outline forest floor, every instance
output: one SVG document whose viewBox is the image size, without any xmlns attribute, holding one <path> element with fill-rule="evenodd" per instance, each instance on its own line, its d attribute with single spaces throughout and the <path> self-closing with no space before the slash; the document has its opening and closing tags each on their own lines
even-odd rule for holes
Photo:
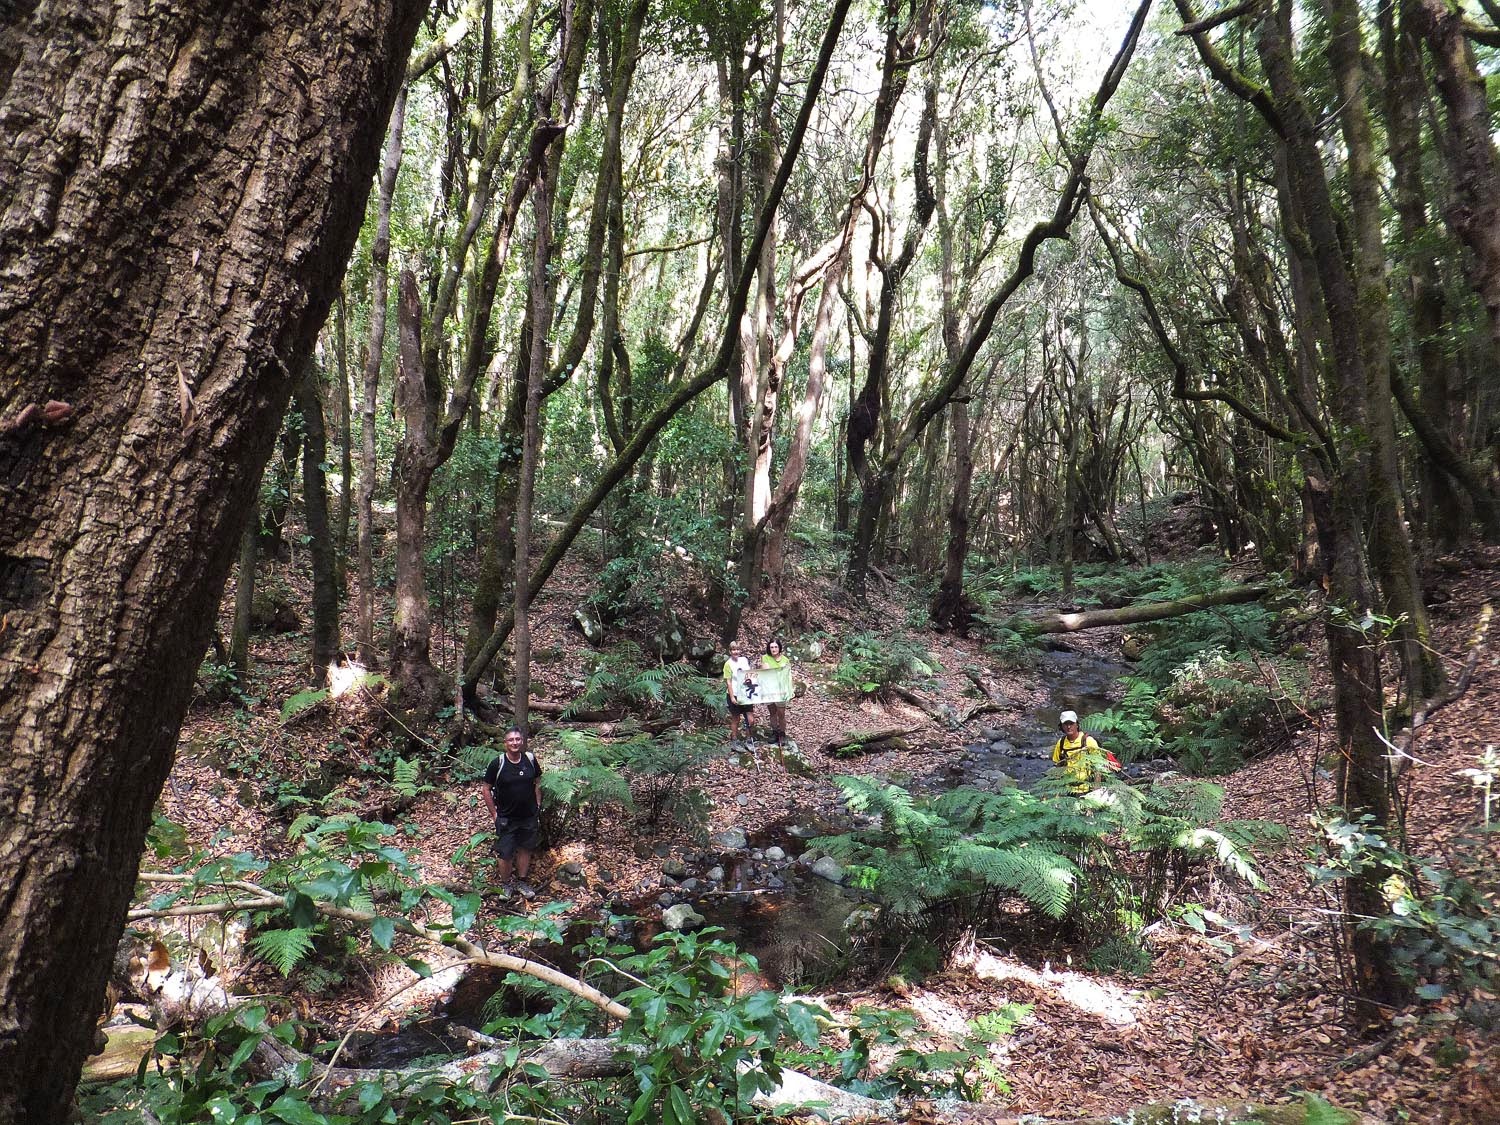
<svg viewBox="0 0 1500 1125">
<path fill-rule="evenodd" d="M 862 1004 L 911 1010 L 933 1050 L 955 1044 L 970 1019 L 1009 1004 L 1031 1005 L 1030 1014 L 991 1053 L 1009 1089 L 991 1088 L 984 1104 L 941 1104 L 944 1120 L 976 1122 L 1117 1113 L 1140 1104 L 1178 1099 L 1284 1101 L 1310 1091 L 1380 1122 L 1500 1123 L 1500 1049 L 1496 1038 L 1439 1006 L 1403 1014 L 1379 1039 L 1361 1038 L 1347 1024 L 1327 892 L 1310 888 L 1305 865 L 1318 846 L 1307 814 L 1331 798 L 1332 713 L 1314 707 L 1291 742 L 1223 778 L 1226 817 L 1267 819 L 1287 826 L 1293 842 L 1259 862 L 1269 889 L 1261 895 L 1204 875 L 1189 889 L 1212 919 L 1206 932 L 1162 922 L 1149 930 L 1150 964 L 1137 974 L 1084 971 L 1081 950 L 1041 945 L 1033 935 L 982 934 L 965 955 L 914 982 L 870 967 L 816 997 L 838 1014 Z M 908 620 L 913 593 L 897 582 L 882 580 L 859 608 L 833 582 L 808 576 L 781 609 L 751 613 L 740 632 L 752 653 L 771 635 L 822 640 L 822 657 L 796 666 L 806 692 L 789 706 L 789 732 L 813 767 L 811 778 L 790 774 L 772 753 L 716 760 L 702 783 L 712 800 L 709 833 L 738 828 L 751 836 L 835 818 L 842 804 L 831 778 L 854 772 L 904 780 L 937 777 L 995 716 L 976 716 L 964 730 L 948 731 L 906 701 L 853 700 L 832 686 L 840 637 Z M 253 699 L 234 707 L 204 704 L 191 711 L 163 803 L 165 813 L 218 853 L 275 851 L 297 804 L 276 812 L 276 787 L 314 778 L 329 760 L 366 756 L 390 728 L 389 716 L 336 701 L 283 724 L 279 706 L 303 687 L 305 641 L 295 633 L 255 637 Z M 1466 694 L 1422 727 L 1403 779 L 1412 852 L 1440 856 L 1457 833 L 1478 820 L 1478 792 L 1461 772 L 1500 737 L 1500 646 L 1490 646 Z M 543 901 L 566 899 L 575 915 L 596 915 L 604 903 L 653 909 L 666 857 L 700 858 L 701 841 L 671 828 L 645 841 L 628 823 L 601 824 L 598 837 L 547 847 L 533 868 Z M 360 814 L 417 826 L 402 842 L 430 880 L 465 889 L 474 871 L 452 857 L 487 825 L 477 787 L 443 782 L 455 759 L 433 748 L 422 780 L 438 786 L 413 800 L 397 799 L 381 777 L 345 779 L 338 790 Z M 978 701 L 967 668 L 1017 713 L 1046 707 L 1052 695 L 1032 669 L 1005 667 L 976 643 L 914 626 L 910 634 L 939 660 L 940 674 L 921 689 L 924 699 L 965 711 Z M 535 606 L 533 691 L 538 698 L 564 703 L 577 694 L 591 650 L 570 621 L 592 577 L 587 567 L 563 567 Z M 1476 550 L 1448 563 L 1437 577 L 1436 645 L 1457 675 L 1482 605 L 1500 590 L 1500 550 Z M 373 977 L 307 1000 L 329 1027 L 367 1016 L 387 982 Z M 917 727 L 907 749 L 839 761 L 818 749 L 838 735 L 897 726 Z M 1120 632 L 1100 630 L 1067 638 L 1072 650 L 1119 661 Z M 272 582 L 299 588 L 301 566 L 274 564 Z M 434 658 L 452 668 L 456 650 L 440 623 Z M 681 611 L 690 631 L 712 633 L 687 596 Z M 516 908 L 491 898 L 488 917 Z M 1326 675 L 1313 657 L 1314 696 Z M 535 744 L 546 766 L 548 738 Z"/>
</svg>

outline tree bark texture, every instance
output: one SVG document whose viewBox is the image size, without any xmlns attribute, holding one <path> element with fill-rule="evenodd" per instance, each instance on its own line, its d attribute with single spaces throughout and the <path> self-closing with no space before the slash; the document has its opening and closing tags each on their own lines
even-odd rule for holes
<svg viewBox="0 0 1500 1125">
<path fill-rule="evenodd" d="M 24 7 L 8 21 L 0 72 L 0 271 L 0 419 L 13 419 L 33 399 L 70 404 L 69 417 L 10 431 L 0 445 L 0 745 L 0 1121 L 63 1121 L 90 1040 L 154 802 L 167 775 L 198 662 L 292 382 L 326 315 L 360 220 L 382 130 L 423 6 L 413 0 L 318 5 L 296 0 L 150 5 L 129 1 Z"/>
<path fill-rule="evenodd" d="M 1423 38 L 1433 62 L 1435 79 L 1445 111 L 1444 129 L 1446 143 L 1440 146 L 1452 183 L 1452 201 L 1445 216 L 1450 226 L 1471 253 L 1470 282 L 1488 313 L 1492 347 L 1500 355 L 1500 158 L 1493 141 L 1487 92 L 1472 47 L 1463 31 L 1463 9 L 1444 0 L 1401 0 L 1403 22 Z"/>
<path fill-rule="evenodd" d="M 1325 629 L 1333 678 L 1340 754 L 1339 797 L 1352 818 L 1368 812 L 1380 829 L 1388 826 L 1392 812 L 1385 749 L 1377 733 L 1384 729 L 1384 695 L 1378 651 L 1356 624 L 1375 603 L 1367 569 L 1364 518 L 1369 506 L 1369 483 L 1373 467 L 1368 442 L 1367 382 L 1360 336 L 1356 287 L 1342 252 L 1333 203 L 1317 138 L 1317 130 L 1294 69 L 1289 15 L 1284 11 L 1267 15 L 1260 23 L 1257 46 L 1285 132 L 1287 163 L 1293 205 L 1303 219 L 1328 319 L 1330 355 L 1326 370 L 1328 398 L 1341 435 L 1339 464 L 1330 479 L 1329 597 L 1344 615 L 1329 615 Z M 1346 882 L 1346 896 L 1356 993 L 1367 1017 L 1374 1017 L 1380 1005 L 1400 998 L 1405 993 L 1386 943 L 1352 920 L 1383 910 L 1378 876 Z"/>
<path fill-rule="evenodd" d="M 435 397 L 440 391 L 424 364 L 421 343 L 421 307 L 415 274 L 406 269 L 400 274 L 398 301 L 398 354 L 394 404 L 405 426 L 396 451 L 396 528 L 395 607 L 391 647 L 391 671 L 406 706 L 420 708 L 439 699 L 439 677 L 430 657 L 431 617 L 425 581 L 425 522 L 428 490 L 436 464 L 437 422 Z"/>
</svg>

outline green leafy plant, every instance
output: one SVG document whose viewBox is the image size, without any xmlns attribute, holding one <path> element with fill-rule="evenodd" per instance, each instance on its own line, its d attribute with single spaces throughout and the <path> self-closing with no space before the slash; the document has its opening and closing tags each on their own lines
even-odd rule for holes
<svg viewBox="0 0 1500 1125">
<path fill-rule="evenodd" d="M 1438 1000 L 1453 994 L 1466 999 L 1476 992 L 1500 989 L 1500 912 L 1493 895 L 1488 825 L 1479 836 L 1461 837 L 1451 843 L 1449 862 L 1410 855 L 1392 843 L 1367 814 L 1352 822 L 1337 811 L 1315 817 L 1314 823 L 1322 831 L 1327 857 L 1309 868 L 1316 884 L 1339 883 L 1356 876 L 1381 878 L 1385 910 L 1381 914 L 1355 919 L 1355 923 L 1389 942 L 1397 971 L 1422 1000 Z"/>
<path fill-rule="evenodd" d="M 723 686 L 721 680 L 703 676 L 687 662 L 651 666 L 637 645 L 627 643 L 595 657 L 584 688 L 564 712 L 564 719 L 585 711 L 610 710 L 648 717 L 667 715 L 686 716 L 695 712 L 722 713 L 725 707 Z"/>
<path fill-rule="evenodd" d="M 328 699 L 331 695 L 327 689 L 307 689 L 296 693 L 289 697 L 282 705 L 280 716 L 282 724 L 288 723 L 297 716 Z"/>
<path fill-rule="evenodd" d="M 992 793 L 963 787 L 926 799 L 872 778 L 848 777 L 836 781 L 852 811 L 877 819 L 877 826 L 818 841 L 820 846 L 847 864 L 852 879 L 878 896 L 892 925 L 953 938 L 970 927 L 987 923 L 1006 903 L 1018 900 L 1052 920 L 1068 919 L 1101 938 L 1122 929 L 1132 934 L 1145 919 L 1160 917 L 1192 865 L 1209 861 L 1258 886 L 1248 848 L 1270 831 L 1247 821 L 1215 826 L 1223 792 L 1208 783 L 1181 779 L 1138 788 L 1107 778 L 1086 794 L 1074 794 L 1067 779 L 1055 772 L 1030 791 L 1007 789 Z"/>
<path fill-rule="evenodd" d="M 767 990 L 735 997 L 736 965 L 754 973 L 757 964 L 708 930 L 700 934 L 662 934 L 652 949 L 620 966 L 632 975 L 649 981 L 668 973 L 665 987 L 647 983 L 618 997 L 633 1012 L 620 1031 L 622 1040 L 646 1047 L 633 1066 L 635 1091 L 625 1118 L 627 1125 L 646 1122 L 682 1125 L 739 1120 L 751 1112 L 753 1095 L 775 1088 L 782 1075 L 776 1048 L 787 1037 L 812 1046 L 819 1040 L 818 1019 L 828 1013 L 803 1001 L 784 1002 Z"/>
<path fill-rule="evenodd" d="M 833 684 L 853 695 L 884 696 L 890 688 L 905 681 L 928 679 L 935 675 L 940 666 L 934 657 L 918 642 L 902 630 L 883 635 L 869 632 L 855 633 L 843 641 L 841 660 L 833 676 Z"/>
<path fill-rule="evenodd" d="M 314 931 L 311 927 L 310 928 L 270 929 L 261 931 L 250 939 L 250 944 L 254 951 L 268 961 L 284 976 L 289 976 L 294 968 L 312 952 L 314 947 L 313 939 Z"/>
</svg>

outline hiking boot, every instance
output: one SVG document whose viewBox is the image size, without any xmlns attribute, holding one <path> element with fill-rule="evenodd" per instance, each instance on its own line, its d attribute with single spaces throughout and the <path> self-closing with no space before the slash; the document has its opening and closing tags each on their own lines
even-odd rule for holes
<svg viewBox="0 0 1500 1125">
<path fill-rule="evenodd" d="M 535 898 L 537 893 L 535 888 L 524 880 L 516 882 L 515 887 L 516 893 L 522 898 L 528 901 Z"/>
<path fill-rule="evenodd" d="M 512 896 L 512 891 L 509 885 L 500 885 L 494 892 L 496 896 L 500 901 L 507 902 L 511 900 Z"/>
</svg>

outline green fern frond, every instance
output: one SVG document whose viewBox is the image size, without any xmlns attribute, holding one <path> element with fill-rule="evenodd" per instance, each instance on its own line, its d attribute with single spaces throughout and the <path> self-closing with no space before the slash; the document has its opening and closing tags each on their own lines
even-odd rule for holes
<svg viewBox="0 0 1500 1125">
<path fill-rule="evenodd" d="M 419 786 L 420 764 L 414 760 L 409 761 L 398 756 L 393 767 L 392 786 L 401 797 L 415 798 L 421 790 Z"/>
<path fill-rule="evenodd" d="M 288 976 L 296 965 L 313 951 L 313 930 L 306 928 L 263 930 L 250 939 L 251 948 L 272 965 L 284 976 Z"/>
<path fill-rule="evenodd" d="M 1187 833 L 1181 844 L 1186 848 L 1200 851 L 1212 849 L 1220 865 L 1247 882 L 1257 890 L 1265 890 L 1265 884 L 1254 870 L 1249 858 L 1237 844 L 1222 833 L 1211 829 L 1201 828 Z"/>
</svg>

